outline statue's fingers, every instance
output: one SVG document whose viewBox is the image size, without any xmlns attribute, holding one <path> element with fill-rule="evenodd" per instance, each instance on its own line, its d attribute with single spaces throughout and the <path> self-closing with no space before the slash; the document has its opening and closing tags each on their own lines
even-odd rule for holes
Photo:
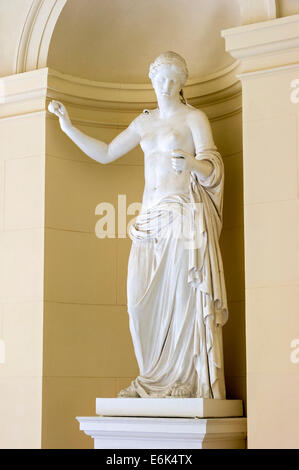
<svg viewBox="0 0 299 470">
<path fill-rule="evenodd" d="M 63 116 L 63 115 L 59 109 L 57 107 L 54 112 L 54 113 L 58 118 L 62 118 Z"/>
<path fill-rule="evenodd" d="M 178 168 L 174 168 L 172 169 L 176 172 L 174 173 L 181 173 L 182 171 L 182 169 Z"/>
<path fill-rule="evenodd" d="M 59 116 L 57 108 L 54 106 L 53 105 L 51 102 L 48 107 L 49 112 L 50 112 L 55 115 L 58 116 Z"/>
<path fill-rule="evenodd" d="M 59 109 L 59 103 L 57 101 L 53 100 L 52 100 L 50 104 L 52 104 L 53 109 L 55 110 Z"/>
<path fill-rule="evenodd" d="M 185 158 L 184 155 L 183 155 L 180 153 L 176 153 L 172 155 L 172 158 L 176 158 L 177 160 Z"/>
<path fill-rule="evenodd" d="M 173 166 L 176 168 L 182 168 L 184 165 L 184 159 L 180 159 L 173 157 L 172 162 L 173 162 Z"/>
<path fill-rule="evenodd" d="M 55 115 L 59 116 L 60 110 L 59 112 L 59 108 L 55 106 L 53 109 L 55 111 L 53 111 Z"/>
<path fill-rule="evenodd" d="M 53 100 L 49 103 L 48 108 L 49 112 L 54 113 L 55 113 L 55 103 Z"/>
<path fill-rule="evenodd" d="M 57 109 L 61 112 L 63 112 L 64 106 L 61 102 L 57 101 L 55 102 Z"/>
<path fill-rule="evenodd" d="M 64 113 L 63 108 L 64 110 L 64 105 L 60 102 L 56 100 L 53 100 L 51 101 L 49 106 L 51 106 L 56 112 L 56 116 L 57 114 L 57 112 L 59 112 L 63 115 Z"/>
</svg>

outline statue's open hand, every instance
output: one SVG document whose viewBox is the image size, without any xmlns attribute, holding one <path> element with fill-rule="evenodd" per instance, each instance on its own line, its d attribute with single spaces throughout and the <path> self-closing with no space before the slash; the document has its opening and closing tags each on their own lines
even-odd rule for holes
<svg viewBox="0 0 299 470">
<path fill-rule="evenodd" d="M 172 152 L 172 166 L 177 175 L 178 174 L 179 174 L 183 171 L 190 171 L 193 169 L 194 165 L 194 156 L 191 154 L 182 150 L 178 149 Z"/>
<path fill-rule="evenodd" d="M 50 112 L 56 115 L 59 119 L 59 121 L 61 128 L 64 132 L 68 129 L 72 127 L 72 124 L 65 106 L 60 102 L 55 100 L 52 100 L 49 104 L 48 108 L 49 112 Z"/>
</svg>

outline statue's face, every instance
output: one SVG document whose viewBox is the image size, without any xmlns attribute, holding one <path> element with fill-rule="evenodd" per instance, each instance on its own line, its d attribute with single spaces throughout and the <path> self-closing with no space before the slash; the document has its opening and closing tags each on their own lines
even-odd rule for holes
<svg viewBox="0 0 299 470">
<path fill-rule="evenodd" d="M 180 74 L 179 74 L 176 66 L 170 65 L 160 65 L 155 74 L 152 80 L 152 84 L 157 96 L 171 97 L 177 95 L 180 91 L 182 87 L 181 78 Z"/>
</svg>

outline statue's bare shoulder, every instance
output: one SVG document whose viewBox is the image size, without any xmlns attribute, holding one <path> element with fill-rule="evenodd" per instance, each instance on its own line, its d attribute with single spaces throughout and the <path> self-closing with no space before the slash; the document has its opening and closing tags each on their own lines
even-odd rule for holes
<svg viewBox="0 0 299 470">
<path fill-rule="evenodd" d="M 208 118 L 205 112 L 201 110 L 188 105 L 188 109 L 187 118 L 188 125 L 192 133 L 195 146 L 197 152 L 203 150 L 201 149 L 206 148 L 217 149 L 213 139 L 212 131 L 210 123 Z"/>
<path fill-rule="evenodd" d="M 205 112 L 188 104 L 187 107 L 187 117 L 188 123 L 191 127 L 198 126 L 204 126 L 209 125 L 209 121 L 207 116 Z"/>
<path fill-rule="evenodd" d="M 145 109 L 131 122 L 130 126 L 132 126 L 135 131 L 141 137 L 147 132 L 152 125 L 154 125 L 157 120 L 159 116 L 159 111 L 160 110 L 156 109 L 151 110 Z"/>
</svg>

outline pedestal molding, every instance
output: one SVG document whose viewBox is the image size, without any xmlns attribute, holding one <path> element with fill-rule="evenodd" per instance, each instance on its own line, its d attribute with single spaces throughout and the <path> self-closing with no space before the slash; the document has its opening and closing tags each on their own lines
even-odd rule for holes
<svg viewBox="0 0 299 470">
<path fill-rule="evenodd" d="M 94 448 L 108 448 L 113 449 L 128 448 L 144 448 L 160 449 L 175 448 L 180 449 L 195 448 L 245 448 L 246 436 L 246 418 L 216 418 L 212 419 L 180 418 L 161 418 L 107 417 L 78 417 L 76 418 L 80 425 L 80 429 L 87 435 L 94 438 Z"/>
</svg>

